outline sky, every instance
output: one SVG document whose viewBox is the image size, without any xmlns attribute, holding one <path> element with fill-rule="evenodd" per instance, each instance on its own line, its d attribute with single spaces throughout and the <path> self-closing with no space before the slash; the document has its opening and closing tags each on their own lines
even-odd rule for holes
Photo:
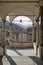
<svg viewBox="0 0 43 65">
<path fill-rule="evenodd" d="M 15 19 L 11 22 L 15 24 L 20 24 L 24 26 L 28 25 L 31 26 L 32 24 L 32 23 L 31 19 L 25 16 L 16 16 L 18 17 L 14 18 Z M 7 21 L 10 21 L 10 19 L 8 15 L 6 18 Z M 22 22 L 19 21 L 22 20 Z"/>
</svg>

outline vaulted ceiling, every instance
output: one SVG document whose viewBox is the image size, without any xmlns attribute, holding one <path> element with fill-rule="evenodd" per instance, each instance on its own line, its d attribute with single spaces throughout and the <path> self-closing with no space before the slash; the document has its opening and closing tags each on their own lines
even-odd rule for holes
<svg viewBox="0 0 43 65">
<path fill-rule="evenodd" d="M 0 16 L 5 17 L 8 15 L 14 16 L 21 15 L 30 16 L 34 16 L 38 17 L 39 13 L 40 6 L 39 1 L 40 0 L 0 0 Z"/>
</svg>

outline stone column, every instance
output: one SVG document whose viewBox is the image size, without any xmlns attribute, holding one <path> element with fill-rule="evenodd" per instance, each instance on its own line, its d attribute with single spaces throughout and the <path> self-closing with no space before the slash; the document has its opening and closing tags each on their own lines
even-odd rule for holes
<svg viewBox="0 0 43 65">
<path fill-rule="evenodd" d="M 10 41 L 9 46 L 12 47 L 13 45 L 13 43 L 12 40 L 13 42 L 12 38 L 13 34 L 12 36 L 12 24 L 13 16 L 9 16 L 10 18 Z"/>
<path fill-rule="evenodd" d="M 36 23 L 36 55 L 38 55 L 38 51 L 39 43 L 39 20 L 37 20 Z"/>
<path fill-rule="evenodd" d="M 12 41 L 12 23 L 10 21 L 10 38 Z"/>
<path fill-rule="evenodd" d="M 34 41 L 34 23 L 33 21 L 32 28 L 32 44 Z"/>
<path fill-rule="evenodd" d="M 35 25 L 36 22 L 34 18 L 34 42 L 36 42 L 36 23 Z"/>
<path fill-rule="evenodd" d="M 43 61 L 43 6 L 40 6 L 40 10 L 41 20 L 41 39 L 40 50 L 40 56 Z"/>
<path fill-rule="evenodd" d="M 3 19 L 2 18 L 3 23 L 2 28 L 2 43 L 3 51 L 3 55 L 7 54 L 6 53 L 5 48 L 6 45 L 5 40 L 5 21 L 7 20 Z"/>
</svg>

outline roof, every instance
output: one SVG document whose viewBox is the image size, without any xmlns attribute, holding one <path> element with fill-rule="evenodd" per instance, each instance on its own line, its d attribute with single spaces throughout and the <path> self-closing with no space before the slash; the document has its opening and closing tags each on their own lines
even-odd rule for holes
<svg viewBox="0 0 43 65">
<path fill-rule="evenodd" d="M 29 29 L 30 30 L 24 30 L 12 29 L 12 33 L 16 33 L 23 32 L 27 33 L 33 31 Z"/>
</svg>

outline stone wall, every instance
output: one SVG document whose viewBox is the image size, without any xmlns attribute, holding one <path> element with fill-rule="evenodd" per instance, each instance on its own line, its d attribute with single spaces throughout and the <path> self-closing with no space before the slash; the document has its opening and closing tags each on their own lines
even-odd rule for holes
<svg viewBox="0 0 43 65">
<path fill-rule="evenodd" d="M 31 43 L 11 43 L 13 44 L 9 43 L 9 47 L 12 48 L 10 47 L 15 47 L 13 48 L 18 47 L 18 48 L 21 47 L 22 49 L 22 47 L 26 48 L 33 47 L 33 44 Z"/>
</svg>

